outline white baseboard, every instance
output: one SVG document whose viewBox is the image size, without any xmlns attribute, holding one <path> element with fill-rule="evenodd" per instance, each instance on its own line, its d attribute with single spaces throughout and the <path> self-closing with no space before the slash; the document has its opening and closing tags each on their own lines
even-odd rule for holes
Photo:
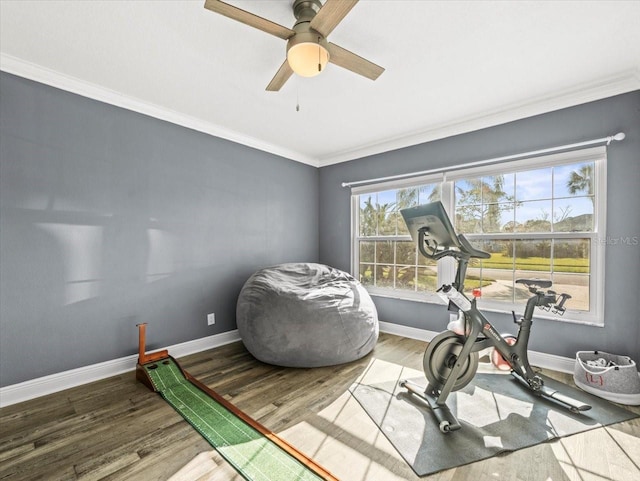
<svg viewBox="0 0 640 481">
<path fill-rule="evenodd" d="M 31 399 L 60 391 L 134 370 L 137 362 L 137 354 L 128 356 L 46 376 L 0 388 L 0 407 L 4 407 Z M 177 358 L 217 347 L 240 340 L 238 329 L 174 345 L 167 347 L 171 355 Z"/>
<path fill-rule="evenodd" d="M 0 388 L 0 408 L 32 399 L 134 370 L 138 355 L 131 355 L 125 357 L 54 374 L 12 385 Z M 177 358 L 241 340 L 237 329 L 227 332 L 174 345 L 167 348 L 172 356 Z M 573 372 L 575 360 L 559 356 L 529 350 L 529 359 L 532 365 L 561 372 L 569 373 Z M 380 321 L 380 331 L 387 333 L 428 342 L 436 336 L 438 332 Z"/>
<path fill-rule="evenodd" d="M 528 355 L 530 364 L 539 367 L 565 373 L 573 373 L 575 363 L 575 359 L 529 350 Z M 380 321 L 380 331 L 387 333 L 428 342 L 433 339 L 438 332 L 411 327 Z"/>
<path fill-rule="evenodd" d="M 534 351 L 528 351 L 529 361 L 531 365 L 560 372 L 572 374 L 574 372 L 575 362 L 575 358 L 568 358 L 551 354 Z"/>
<path fill-rule="evenodd" d="M 417 328 L 381 321 L 379 321 L 380 332 L 382 332 L 399 336 L 428 342 L 432 340 L 439 332 Z"/>
</svg>

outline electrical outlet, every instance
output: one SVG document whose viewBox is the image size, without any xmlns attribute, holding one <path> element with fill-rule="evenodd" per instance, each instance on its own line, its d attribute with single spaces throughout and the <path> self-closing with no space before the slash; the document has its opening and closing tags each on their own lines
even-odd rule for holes
<svg viewBox="0 0 640 481">
<path fill-rule="evenodd" d="M 215 314 L 213 313 L 211 313 L 207 315 L 207 324 L 210 325 L 214 325 L 215 323 Z"/>
</svg>

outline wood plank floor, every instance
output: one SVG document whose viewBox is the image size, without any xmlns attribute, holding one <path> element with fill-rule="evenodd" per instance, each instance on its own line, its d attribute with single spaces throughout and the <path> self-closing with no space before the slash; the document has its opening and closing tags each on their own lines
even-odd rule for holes
<svg viewBox="0 0 640 481">
<path fill-rule="evenodd" d="M 415 475 L 346 390 L 374 357 L 420 370 L 425 343 L 383 333 L 374 352 L 360 361 L 340 366 L 312 369 L 287 369 L 262 364 L 251 357 L 239 342 L 179 359 L 182 365 L 193 375 L 320 463 L 343 481 L 383 481 L 427 479 L 431 481 L 485 480 L 578 481 L 598 480 L 621 481 L 640 480 L 640 423 L 638 419 L 572 436 L 421 478 Z M 238 480 L 242 479 L 166 402 L 136 381 L 133 372 L 0 409 L 0 481 L 28 480 Z M 570 384 L 570 375 L 544 372 Z"/>
</svg>

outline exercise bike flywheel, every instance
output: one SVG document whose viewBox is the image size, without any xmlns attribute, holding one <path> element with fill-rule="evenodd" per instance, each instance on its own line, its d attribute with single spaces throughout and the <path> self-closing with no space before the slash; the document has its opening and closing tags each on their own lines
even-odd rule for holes
<svg viewBox="0 0 640 481">
<path fill-rule="evenodd" d="M 463 341 L 461 337 L 452 331 L 444 331 L 436 336 L 429 344 L 425 352 L 423 360 L 423 366 L 426 377 L 432 390 L 438 390 L 442 389 L 458 359 L 459 354 L 463 346 Z M 464 387 L 473 379 L 478 367 L 478 352 L 471 352 L 466 359 L 462 360 L 462 366 L 452 389 L 453 392 Z"/>
</svg>

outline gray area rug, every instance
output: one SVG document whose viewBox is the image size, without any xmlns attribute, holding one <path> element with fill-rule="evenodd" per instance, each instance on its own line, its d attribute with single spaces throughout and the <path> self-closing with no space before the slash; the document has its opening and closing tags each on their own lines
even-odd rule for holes
<svg viewBox="0 0 640 481">
<path fill-rule="evenodd" d="M 447 404 L 460 421 L 462 429 L 445 435 L 440 432 L 435 418 L 420 398 L 409 394 L 397 384 L 400 379 L 408 379 L 420 385 L 426 385 L 425 377 L 417 371 L 375 359 L 361 379 L 350 387 L 350 392 L 415 472 L 421 476 L 488 458 L 503 452 L 516 450 L 561 437 L 634 418 L 635 414 L 606 401 L 551 379 L 543 378 L 548 386 L 591 405 L 593 409 L 577 415 L 552 402 L 535 396 L 509 375 L 496 372 L 478 373 L 471 384 L 449 396 Z"/>
</svg>

